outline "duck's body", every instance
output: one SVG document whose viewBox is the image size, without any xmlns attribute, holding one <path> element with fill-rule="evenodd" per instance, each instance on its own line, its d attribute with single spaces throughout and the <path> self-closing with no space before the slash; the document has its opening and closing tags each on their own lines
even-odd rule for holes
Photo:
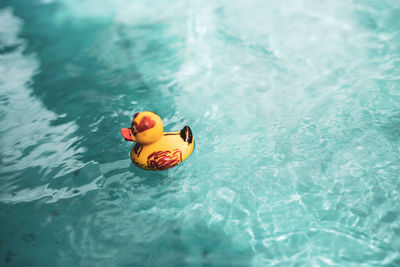
<svg viewBox="0 0 400 267">
<path fill-rule="evenodd" d="M 192 132 L 188 126 L 186 126 L 179 132 L 162 132 L 162 121 L 157 115 L 151 112 L 141 112 L 136 114 L 133 120 L 131 129 L 127 128 L 121 129 L 121 133 L 127 141 L 135 141 L 137 142 L 131 151 L 130 155 L 133 163 L 141 168 L 149 170 L 165 170 L 177 165 L 187 158 L 192 152 L 194 148 L 194 144 Z M 161 135 L 160 132 L 160 122 L 161 124 Z"/>
<path fill-rule="evenodd" d="M 179 132 L 165 132 L 161 138 L 155 143 L 148 145 L 143 145 L 136 143 L 136 144 L 131 151 L 131 159 L 134 164 L 142 168 L 152 170 L 164 170 L 175 166 L 184 160 L 192 153 L 194 146 L 192 137 L 188 138 L 182 137 L 181 132 L 187 132 L 188 135 L 192 135 L 190 128 L 186 126 Z"/>
</svg>

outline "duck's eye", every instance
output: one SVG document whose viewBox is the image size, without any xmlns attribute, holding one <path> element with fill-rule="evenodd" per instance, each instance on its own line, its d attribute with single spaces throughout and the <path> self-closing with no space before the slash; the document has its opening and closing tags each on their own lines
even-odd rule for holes
<svg viewBox="0 0 400 267">
<path fill-rule="evenodd" d="M 134 135 L 136 135 L 137 131 L 136 125 L 133 123 L 132 122 L 131 130 Z"/>
</svg>

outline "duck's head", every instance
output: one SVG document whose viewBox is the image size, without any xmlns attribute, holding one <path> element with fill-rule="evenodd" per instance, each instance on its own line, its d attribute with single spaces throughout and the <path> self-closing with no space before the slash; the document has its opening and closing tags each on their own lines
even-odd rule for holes
<svg viewBox="0 0 400 267">
<path fill-rule="evenodd" d="M 121 131 L 122 136 L 128 141 L 133 141 L 142 144 L 150 144 L 155 142 L 159 140 L 163 135 L 163 124 L 161 118 L 156 114 L 152 112 L 146 111 L 141 111 L 143 112 L 136 113 L 133 118 L 131 128 L 122 128 Z"/>
</svg>

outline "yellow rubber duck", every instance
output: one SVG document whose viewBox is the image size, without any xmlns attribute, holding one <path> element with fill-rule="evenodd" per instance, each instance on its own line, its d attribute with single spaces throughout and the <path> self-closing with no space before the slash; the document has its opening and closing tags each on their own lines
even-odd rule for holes
<svg viewBox="0 0 400 267">
<path fill-rule="evenodd" d="M 161 118 L 155 113 L 148 111 L 142 111 L 134 115 L 131 128 L 122 128 L 121 133 L 125 140 L 136 142 L 130 154 L 133 163 L 139 167 L 148 170 L 165 170 L 174 167 L 186 159 L 192 152 L 194 148 L 194 142 L 192 133 L 190 128 L 186 125 L 180 132 L 163 132 L 163 124 Z"/>
</svg>

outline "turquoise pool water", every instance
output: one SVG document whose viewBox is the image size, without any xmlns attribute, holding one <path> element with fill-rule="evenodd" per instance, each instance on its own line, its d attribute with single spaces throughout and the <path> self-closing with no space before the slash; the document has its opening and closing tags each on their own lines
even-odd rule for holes
<svg viewBox="0 0 400 267">
<path fill-rule="evenodd" d="M 1 0 L 0 8 L 0 266 L 400 266 L 400 2 L 396 0 L 302 1 L 145 1 Z M 133 144 L 125 142 L 118 129 L 130 126 L 131 115 L 140 110 L 151 110 L 161 115 L 168 130 L 178 130 L 187 124 L 192 128 L 197 147 L 188 159 L 176 168 L 163 172 L 143 171 L 132 165 L 128 155 Z"/>
</svg>

